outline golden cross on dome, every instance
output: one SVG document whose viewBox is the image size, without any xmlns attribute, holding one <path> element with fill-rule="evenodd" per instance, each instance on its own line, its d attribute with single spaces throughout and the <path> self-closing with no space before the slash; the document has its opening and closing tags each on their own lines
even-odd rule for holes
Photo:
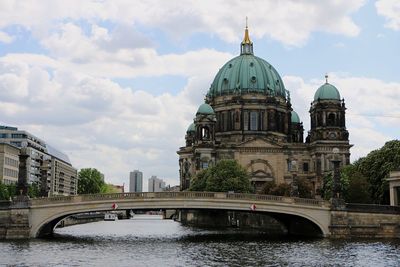
<svg viewBox="0 0 400 267">
<path fill-rule="evenodd" d="M 248 26 L 248 18 L 246 15 L 246 23 L 245 34 L 244 38 L 242 42 L 244 44 L 251 44 L 251 41 L 249 37 Z"/>
</svg>

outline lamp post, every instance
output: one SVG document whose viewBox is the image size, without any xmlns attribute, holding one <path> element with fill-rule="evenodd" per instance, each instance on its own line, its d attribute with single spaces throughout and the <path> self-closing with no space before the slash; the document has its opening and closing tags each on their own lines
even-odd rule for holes
<svg viewBox="0 0 400 267">
<path fill-rule="evenodd" d="M 291 192 L 291 196 L 294 197 L 299 197 L 298 185 L 297 174 L 297 162 L 296 160 L 292 160 L 291 162 L 291 166 L 290 170 L 292 175 Z"/>
<path fill-rule="evenodd" d="M 340 170 L 340 162 L 341 162 L 338 148 L 333 148 L 332 153 L 333 151 L 333 157 L 331 161 L 333 164 L 333 175 L 332 196 L 332 200 L 331 200 L 334 207 L 338 209 L 339 208 L 345 207 L 345 203 L 343 199 L 342 198 L 341 191 Z"/>
<path fill-rule="evenodd" d="M 339 149 L 337 148 L 333 148 L 332 153 L 333 151 L 333 157 L 331 161 L 332 161 L 333 165 L 333 179 L 332 194 L 332 198 L 337 198 L 338 200 L 341 196 L 341 191 L 340 176 L 340 172 L 339 168 L 341 160 L 340 161 L 339 153 Z"/>
</svg>

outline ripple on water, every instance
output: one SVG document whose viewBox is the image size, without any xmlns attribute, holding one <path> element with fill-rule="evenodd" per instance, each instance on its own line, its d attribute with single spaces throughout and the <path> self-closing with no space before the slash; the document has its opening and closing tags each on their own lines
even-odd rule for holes
<svg viewBox="0 0 400 267">
<path fill-rule="evenodd" d="M 304 239 L 272 238 L 261 233 L 247 232 L 238 231 L 234 229 L 224 230 L 208 230 L 186 227 L 173 221 L 163 220 L 155 220 L 151 217 L 146 219 L 124 220 L 113 222 L 99 222 L 56 229 L 56 236 L 52 239 L 40 239 L 25 241 L 0 242 L 0 265 L 31 266 L 400 266 L 400 242 L 395 240 L 368 240 L 344 241 L 321 239 Z"/>
</svg>

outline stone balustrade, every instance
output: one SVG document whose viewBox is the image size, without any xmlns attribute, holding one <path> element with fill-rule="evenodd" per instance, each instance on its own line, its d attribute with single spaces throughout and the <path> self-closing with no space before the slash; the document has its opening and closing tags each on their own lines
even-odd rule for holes
<svg viewBox="0 0 400 267">
<path fill-rule="evenodd" d="M 181 192 L 151 192 L 129 193 L 92 194 L 73 196 L 57 196 L 46 198 L 36 198 L 30 200 L 30 204 L 34 206 L 68 203 L 75 203 L 95 201 L 119 200 L 128 199 L 126 200 L 135 199 L 147 199 L 151 198 L 166 199 L 170 199 L 174 198 L 179 199 L 221 199 L 244 200 L 248 200 L 272 202 L 281 202 L 300 205 L 323 206 L 327 206 L 325 201 L 312 199 L 294 198 L 271 195 L 249 194 L 238 193 L 210 192 L 204 192 L 185 191 Z"/>
</svg>

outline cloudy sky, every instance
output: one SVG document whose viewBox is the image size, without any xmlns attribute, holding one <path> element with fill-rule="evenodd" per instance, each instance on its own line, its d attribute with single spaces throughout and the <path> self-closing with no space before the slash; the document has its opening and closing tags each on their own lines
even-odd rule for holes
<svg viewBox="0 0 400 267">
<path fill-rule="evenodd" d="M 347 124 L 353 146 L 351 153 L 354 160 L 383 145 L 386 141 L 399 138 L 400 128 L 400 0 L 365 1 L 361 0 L 248 1 L 218 0 L 187 1 L 79 0 L 18 1 L 0 0 L 0 124 L 15 126 L 28 131 L 68 154 L 75 168 L 94 167 L 104 173 L 107 181 L 116 184 L 128 183 L 129 172 L 135 169 L 143 170 L 147 190 L 147 178 L 155 174 L 173 185 L 179 183 L 177 149 L 183 145 L 185 132 L 219 68 L 228 60 L 239 54 L 239 44 L 243 36 L 246 15 L 249 17 L 250 36 L 254 44 L 255 55 L 264 58 L 278 70 L 291 93 L 293 107 L 299 114 L 307 132 L 309 128 L 309 106 L 318 87 L 323 83 L 325 73 L 329 73 L 329 81 L 338 88 L 347 105 Z"/>
</svg>

